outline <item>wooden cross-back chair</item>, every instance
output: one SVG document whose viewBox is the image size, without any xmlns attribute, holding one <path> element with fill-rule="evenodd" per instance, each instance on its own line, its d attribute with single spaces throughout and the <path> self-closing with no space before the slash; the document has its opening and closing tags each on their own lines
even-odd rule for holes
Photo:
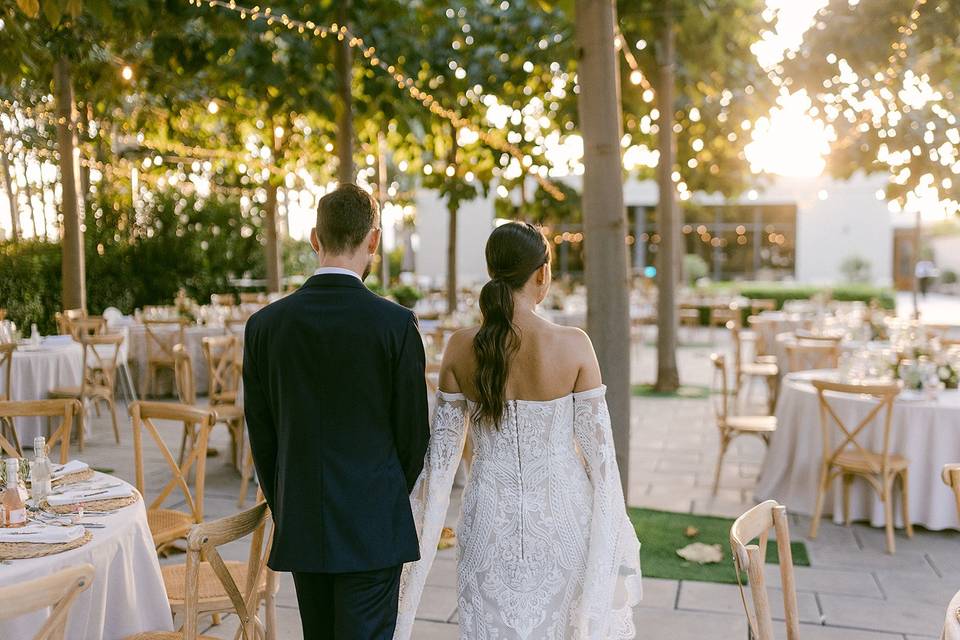
<svg viewBox="0 0 960 640">
<path fill-rule="evenodd" d="M 839 366 L 840 346 L 838 341 L 830 340 L 819 340 L 803 338 L 799 338 L 785 346 L 789 370 L 793 372 L 814 369 L 835 369 Z"/>
<path fill-rule="evenodd" d="M 55 312 L 55 318 L 59 333 L 62 335 L 66 335 L 70 334 L 70 322 L 80 320 L 87 317 L 86 311 L 80 307 L 75 309 L 67 309 L 62 312 Z"/>
<path fill-rule="evenodd" d="M 208 395 L 210 406 L 216 413 L 218 422 L 224 423 L 229 429 L 232 440 L 232 462 L 239 468 L 242 460 L 245 440 L 244 433 L 244 410 L 237 403 L 241 375 L 242 363 L 238 363 L 237 356 L 239 341 L 237 337 L 232 335 L 226 336 L 203 337 L 202 347 L 208 370 Z"/>
<path fill-rule="evenodd" d="M 843 485 L 843 513 L 846 524 L 850 524 L 850 488 L 856 476 L 865 479 L 884 504 L 887 552 L 895 553 L 893 501 L 893 489 L 895 482 L 899 479 L 902 497 L 902 514 L 907 536 L 912 538 L 913 530 L 909 515 L 908 458 L 890 452 L 890 435 L 893 404 L 901 389 L 899 383 L 859 385 L 822 380 L 811 380 L 819 400 L 823 448 L 815 508 L 809 534 L 811 538 L 816 538 L 825 497 L 835 479 L 841 478 Z M 838 415 L 830 399 L 845 396 L 872 397 L 875 402 L 871 410 L 852 428 Z M 881 422 L 881 450 L 876 452 L 862 442 L 870 435 L 866 430 L 878 417 Z M 834 445 L 834 435 L 840 436 L 840 445 Z"/>
<path fill-rule="evenodd" d="M 3 384 L 0 388 L 0 401 L 5 401 L 11 399 L 13 354 L 16 349 L 16 343 L 0 343 L 0 373 L 3 377 Z M 16 444 L 16 449 L 20 448 L 16 431 L 12 420 L 0 418 L 0 437 L 8 441 Z"/>
<path fill-rule="evenodd" d="M 729 406 L 729 393 L 726 363 L 725 356 L 715 353 L 710 356 L 714 367 L 713 390 L 712 396 L 717 427 L 719 432 L 720 444 L 715 473 L 713 488 L 714 496 L 717 493 L 721 474 L 723 460 L 730 443 L 736 438 L 743 435 L 750 435 L 759 437 L 765 445 L 769 444 L 770 435 L 776 430 L 777 424 L 776 417 L 771 415 L 730 415 Z"/>
<path fill-rule="evenodd" d="M 774 640 L 771 608 L 767 593 L 765 568 L 767 547 L 770 529 L 775 530 L 778 553 L 785 623 L 787 640 L 799 640 L 799 618 L 787 513 L 785 507 L 772 500 L 768 500 L 752 508 L 735 520 L 730 531 L 730 544 L 741 597 L 748 622 L 750 638 L 754 640 Z M 741 579 L 743 570 L 747 573 L 751 593 L 752 607 L 748 603 Z M 754 540 L 758 540 L 758 544 L 749 544 Z"/>
<path fill-rule="evenodd" d="M 266 294 L 261 292 L 241 292 L 239 295 L 239 300 L 241 304 L 264 304 L 267 300 Z"/>
<path fill-rule="evenodd" d="M 952 463 L 944 466 L 942 472 L 942 480 L 953 492 L 955 497 L 958 519 L 960 519 L 960 463 Z"/>
<path fill-rule="evenodd" d="M 75 319 L 66 319 L 65 324 L 67 333 L 73 337 L 73 339 L 79 342 L 85 337 L 101 335 L 105 333 L 107 328 L 106 321 L 102 316 L 87 316 L 86 317 Z"/>
<path fill-rule="evenodd" d="M 182 317 L 174 319 L 144 319 L 147 360 L 147 387 L 156 397 L 156 385 L 159 371 L 163 369 L 174 369 L 174 359 L 173 348 L 178 344 L 185 344 L 185 331 L 188 321 Z"/>
<path fill-rule="evenodd" d="M 48 425 L 47 448 L 50 453 L 58 443 L 60 448 L 60 464 L 66 463 L 69 459 L 69 451 L 71 435 L 76 417 L 82 413 L 82 407 L 79 401 L 75 399 L 49 399 L 45 400 L 19 401 L 0 401 L 0 421 L 8 421 L 11 425 L 16 417 L 48 417 Z M 0 450 L 8 456 L 13 457 L 24 457 L 19 441 L 15 438 L 12 440 L 0 435 Z M 55 430 L 49 431 L 49 421 L 54 418 L 60 418 L 60 423 Z"/>
<path fill-rule="evenodd" d="M 734 396 L 739 397 L 745 380 L 748 384 L 748 397 L 752 386 L 751 382 L 758 379 L 764 381 L 767 386 L 768 400 L 768 412 L 772 413 L 775 407 L 779 375 L 779 369 L 773 356 L 759 356 L 754 353 L 753 358 L 745 363 L 743 354 L 745 339 L 742 331 L 737 323 L 728 322 L 727 327 L 730 331 L 733 344 L 734 364 Z"/>
<path fill-rule="evenodd" d="M 210 430 L 216 418 L 214 412 L 181 404 L 137 401 L 130 405 L 133 429 L 136 487 L 146 501 L 145 474 L 143 448 L 143 431 L 147 432 L 160 451 L 170 473 L 170 478 L 147 506 L 147 519 L 158 552 L 163 552 L 176 541 L 184 538 L 194 524 L 202 523 L 207 445 Z M 156 420 L 177 422 L 192 430 L 195 424 L 198 429 L 190 452 L 181 463 L 176 460 L 160 434 Z M 186 512 L 164 508 L 163 503 L 175 488 L 179 488 L 185 499 Z M 192 469 L 194 473 L 195 487 L 192 493 L 187 482 Z"/>
<path fill-rule="evenodd" d="M 10 619 L 41 610 L 50 609 L 50 614 L 38 632 L 33 636 L 33 640 L 64 640 L 69 613 L 78 595 L 89 587 L 94 578 L 95 570 L 93 566 L 87 563 L 65 568 L 51 575 L 0 588 L 0 601 L 3 605 L 0 609 L 0 619 Z"/>
<path fill-rule="evenodd" d="M 239 617 L 239 626 L 234 637 L 246 640 L 271 639 L 276 637 L 276 600 L 277 584 L 275 575 L 266 565 L 272 532 L 268 533 L 270 526 L 270 511 L 263 500 L 253 507 L 231 516 L 193 526 L 187 537 L 187 556 L 184 564 L 162 566 L 165 585 L 173 613 L 183 622 L 180 632 L 147 632 L 138 634 L 126 640 L 199 640 L 207 636 L 199 636 L 199 620 L 200 616 L 234 612 Z M 248 536 L 252 537 L 247 562 L 224 561 L 219 552 L 220 547 Z M 259 613 L 261 602 L 265 603 L 265 616 L 262 620 Z"/>
<path fill-rule="evenodd" d="M 233 293 L 215 293 L 210 296 L 211 304 L 217 306 L 235 306 L 236 299 Z"/>
<path fill-rule="evenodd" d="M 92 402 L 99 416 L 99 402 L 105 403 L 110 411 L 116 443 L 120 445 L 120 435 L 114 396 L 119 354 L 124 336 L 119 334 L 83 336 L 80 340 L 83 346 L 83 372 L 80 386 L 55 388 L 49 391 L 50 398 L 74 398 L 80 401 L 85 407 L 87 402 Z M 79 448 L 82 452 L 84 448 L 84 415 L 81 411 L 78 433 Z"/>
</svg>

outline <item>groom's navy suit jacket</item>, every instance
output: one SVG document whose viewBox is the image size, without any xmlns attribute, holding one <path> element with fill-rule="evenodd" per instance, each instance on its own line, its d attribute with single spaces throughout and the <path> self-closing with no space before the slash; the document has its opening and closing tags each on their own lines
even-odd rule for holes
<svg viewBox="0 0 960 640">
<path fill-rule="evenodd" d="M 246 324 L 243 371 L 245 413 L 251 447 L 260 483 L 275 520 L 275 533 L 268 565 L 275 570 L 326 573 L 362 572 L 396 566 L 419 558 L 419 547 L 408 496 L 422 468 L 429 437 L 423 346 L 414 313 L 369 291 L 358 278 L 338 273 L 313 275 L 299 290 L 255 313 Z"/>
</svg>

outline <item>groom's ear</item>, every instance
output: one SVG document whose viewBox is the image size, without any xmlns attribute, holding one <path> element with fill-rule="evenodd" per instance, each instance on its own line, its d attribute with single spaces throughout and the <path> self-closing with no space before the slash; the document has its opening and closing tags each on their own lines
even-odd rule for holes
<svg viewBox="0 0 960 640">
<path fill-rule="evenodd" d="M 310 243 L 315 253 L 319 255 L 320 251 L 319 242 L 316 229 L 315 227 L 311 229 L 310 236 Z"/>
<path fill-rule="evenodd" d="M 381 239 L 381 230 L 378 228 L 372 228 L 368 238 L 368 254 L 372 254 L 376 253 Z"/>
</svg>

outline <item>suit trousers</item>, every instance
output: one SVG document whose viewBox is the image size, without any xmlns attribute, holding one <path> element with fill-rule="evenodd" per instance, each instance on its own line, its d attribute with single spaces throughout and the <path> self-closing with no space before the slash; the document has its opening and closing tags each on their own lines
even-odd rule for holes
<svg viewBox="0 0 960 640">
<path fill-rule="evenodd" d="M 316 573 L 294 572 L 293 576 L 298 600 L 304 640 L 392 640 L 396 626 L 401 565 L 384 569 L 350 573 Z"/>
</svg>

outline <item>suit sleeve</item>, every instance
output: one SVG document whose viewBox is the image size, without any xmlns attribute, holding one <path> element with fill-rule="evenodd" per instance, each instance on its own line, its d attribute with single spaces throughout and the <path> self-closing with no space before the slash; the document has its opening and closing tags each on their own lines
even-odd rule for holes
<svg viewBox="0 0 960 640">
<path fill-rule="evenodd" d="M 259 366 L 256 341 L 256 330 L 248 324 L 248 328 L 245 333 L 243 364 L 243 395 L 245 416 L 251 449 L 261 489 L 271 510 L 275 510 L 275 474 L 277 463 L 277 434 L 266 386 L 263 381 L 265 377 Z"/>
<path fill-rule="evenodd" d="M 425 373 L 425 355 L 415 316 L 411 314 L 404 331 L 401 347 L 395 369 L 394 384 L 391 413 L 393 433 L 400 462 L 405 476 L 408 494 L 412 490 L 423 468 L 424 458 L 429 440 L 429 422 Z"/>
</svg>

